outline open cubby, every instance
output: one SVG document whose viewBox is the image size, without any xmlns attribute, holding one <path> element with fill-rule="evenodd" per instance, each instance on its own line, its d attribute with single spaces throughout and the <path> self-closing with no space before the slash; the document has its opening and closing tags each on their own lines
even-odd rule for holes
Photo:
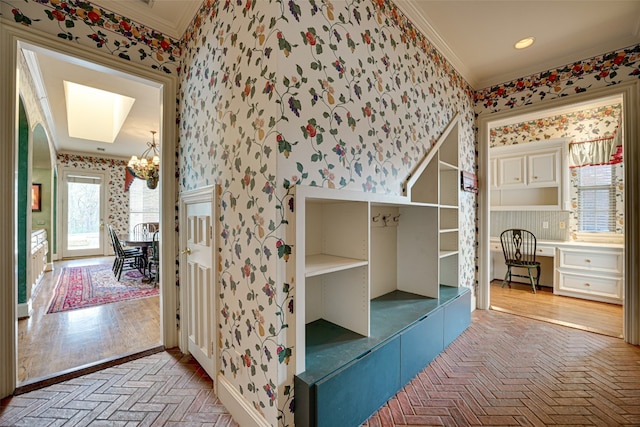
<svg viewBox="0 0 640 427">
<path fill-rule="evenodd" d="M 306 426 L 356 426 L 363 422 L 436 356 L 467 327 L 470 321 L 470 290 L 459 284 L 459 193 L 458 138 L 459 118 L 455 117 L 406 182 L 404 197 L 300 186 L 294 188 L 295 212 L 288 221 L 295 237 L 292 242 L 297 301 L 304 301 L 304 307 L 297 306 L 295 331 L 296 365 L 295 390 L 296 401 L 295 424 Z"/>
</svg>

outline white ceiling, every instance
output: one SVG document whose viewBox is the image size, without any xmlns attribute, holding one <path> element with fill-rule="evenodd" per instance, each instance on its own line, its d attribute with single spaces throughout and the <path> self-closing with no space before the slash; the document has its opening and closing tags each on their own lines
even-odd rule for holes
<svg viewBox="0 0 640 427">
<path fill-rule="evenodd" d="M 397 5 L 476 90 L 511 80 L 640 43 L 640 0 L 592 0 L 574 1 L 568 0 L 536 1 L 528 0 L 494 1 L 472 0 L 467 1 L 449 0 L 394 0 Z M 532 47 L 517 51 L 513 46 L 516 41 L 529 36 L 535 37 L 536 41 Z"/>
<path fill-rule="evenodd" d="M 139 156 L 147 147 L 147 142 L 152 140 L 151 131 L 160 131 L 160 118 L 161 88 L 156 85 L 117 71 L 67 57 L 47 50 L 34 48 L 34 50 L 23 50 L 32 76 L 39 91 L 38 96 L 48 104 L 48 118 L 56 151 L 61 152 L 86 153 L 92 155 L 114 157 L 129 157 L 134 154 Z M 131 97 L 135 99 L 133 106 L 114 142 L 110 143 L 99 142 L 70 137 L 67 125 L 67 114 L 65 102 L 64 80 Z M 92 120 L 98 121 L 102 118 L 96 113 Z"/>
<path fill-rule="evenodd" d="M 640 0 L 590 0 L 580 1 L 564 0 L 544 1 L 526 0 L 495 1 L 473 0 L 394 0 L 397 5 L 453 65 L 474 89 L 479 89 L 640 43 Z M 45 52 L 37 52 L 35 63 L 47 73 L 41 73 L 44 91 L 50 104 L 57 150 L 125 157 L 143 152 L 150 137 L 150 130 L 159 130 L 160 108 L 160 89 L 112 70 L 99 69 L 93 65 L 81 63 Z M 97 143 L 69 138 L 66 128 L 66 113 L 64 107 L 63 79 L 134 97 L 136 101 L 129 117 L 114 144 Z M 181 37 L 202 3 L 200 0 L 95 0 L 94 3 L 175 38 Z M 537 42 L 529 49 L 518 51 L 512 45 L 525 36 L 534 36 Z"/>
</svg>

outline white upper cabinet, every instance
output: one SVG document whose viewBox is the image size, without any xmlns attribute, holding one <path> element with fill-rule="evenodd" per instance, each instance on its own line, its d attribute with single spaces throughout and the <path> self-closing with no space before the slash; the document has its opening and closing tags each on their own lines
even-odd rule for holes
<svg viewBox="0 0 640 427">
<path fill-rule="evenodd" d="M 558 158 L 560 154 L 560 146 L 548 152 L 544 152 L 535 154 L 531 154 L 527 156 L 528 163 L 527 184 L 530 186 L 536 186 L 557 185 L 559 182 L 559 167 L 561 163 L 560 159 Z"/>
<path fill-rule="evenodd" d="M 499 187 L 522 187 L 526 184 L 525 179 L 525 169 L 526 165 L 524 156 L 519 156 L 515 157 L 506 157 L 497 159 L 499 179 L 498 184 Z"/>
<path fill-rule="evenodd" d="M 497 147 L 490 149 L 490 177 L 492 177 L 490 197 L 492 210 L 567 210 L 569 201 L 567 152 L 568 142 L 567 137 L 545 141 Z"/>
</svg>

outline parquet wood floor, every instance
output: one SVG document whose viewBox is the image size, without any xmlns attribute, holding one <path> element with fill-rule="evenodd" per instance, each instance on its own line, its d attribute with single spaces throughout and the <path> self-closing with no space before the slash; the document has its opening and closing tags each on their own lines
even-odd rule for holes
<svg viewBox="0 0 640 427">
<path fill-rule="evenodd" d="M 616 337 L 622 337 L 623 331 L 623 307 L 619 305 L 562 296 L 554 295 L 551 288 L 545 287 L 533 294 L 531 286 L 512 282 L 512 288 L 502 287 L 502 281 L 494 281 L 491 283 L 490 296 L 492 309 L 540 320 L 556 323 L 562 325 Z"/>
<path fill-rule="evenodd" d="M 55 262 L 55 269 L 51 272 L 47 272 L 41 282 L 34 300 L 32 317 L 18 321 L 18 384 L 21 385 L 52 376 L 56 374 L 94 363 L 146 350 L 160 345 L 159 296 L 114 303 L 93 307 L 50 314 L 46 314 L 62 267 L 102 263 L 113 264 L 113 257 L 103 257 Z"/>
</svg>

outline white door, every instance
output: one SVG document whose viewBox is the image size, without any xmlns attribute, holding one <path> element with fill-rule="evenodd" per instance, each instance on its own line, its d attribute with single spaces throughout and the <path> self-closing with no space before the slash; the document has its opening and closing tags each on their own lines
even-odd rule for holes
<svg viewBox="0 0 640 427">
<path fill-rule="evenodd" d="M 216 274 L 213 261 L 215 242 L 212 190 L 210 190 L 210 199 L 204 200 L 196 195 L 183 196 L 181 212 L 181 283 L 184 283 L 183 287 L 181 316 L 183 328 L 186 326 L 187 351 L 199 362 L 212 379 L 216 378 L 215 317 L 215 293 Z"/>
<path fill-rule="evenodd" d="M 61 200 L 62 206 L 62 253 L 64 258 L 84 256 L 99 256 L 105 254 L 105 242 L 104 221 L 106 210 L 106 192 L 107 178 L 105 173 L 76 170 L 64 170 L 62 174 L 62 196 Z"/>
</svg>

